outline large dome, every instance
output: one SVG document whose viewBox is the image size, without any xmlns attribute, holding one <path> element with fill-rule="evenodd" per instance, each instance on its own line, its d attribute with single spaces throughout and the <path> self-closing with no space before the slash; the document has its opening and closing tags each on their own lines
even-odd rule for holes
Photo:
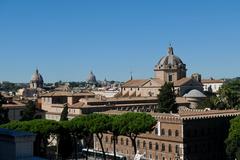
<svg viewBox="0 0 240 160">
<path fill-rule="evenodd" d="M 168 49 L 168 55 L 165 56 L 161 58 L 155 67 L 157 69 L 162 69 L 177 68 L 185 68 L 186 65 L 184 64 L 180 58 L 175 55 L 174 56 L 173 49 L 174 48 L 170 47 Z"/>
<path fill-rule="evenodd" d="M 87 83 L 92 83 L 93 84 L 97 83 L 96 78 L 97 77 L 93 74 L 92 70 L 89 74 L 87 81 Z"/>
<path fill-rule="evenodd" d="M 43 79 L 41 75 L 38 71 L 38 68 L 34 74 L 33 72 L 32 79 L 31 78 L 32 82 L 43 82 Z"/>
</svg>

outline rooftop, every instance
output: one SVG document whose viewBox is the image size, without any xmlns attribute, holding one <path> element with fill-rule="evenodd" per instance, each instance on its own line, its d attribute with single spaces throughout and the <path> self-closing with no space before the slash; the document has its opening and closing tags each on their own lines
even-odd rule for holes
<svg viewBox="0 0 240 160">
<path fill-rule="evenodd" d="M 240 115 L 240 111 L 231 109 L 232 110 L 212 110 L 204 109 L 206 110 L 198 109 L 189 109 L 185 110 L 181 110 L 177 113 L 176 114 L 170 113 L 151 113 L 153 112 L 148 113 L 157 118 L 165 119 L 186 120 L 203 119 L 213 118 L 224 117 L 229 117 L 236 116 Z M 128 112 L 130 111 L 122 111 L 110 110 L 103 113 L 113 115 L 123 114 Z"/>
<path fill-rule="evenodd" d="M 91 92 L 74 92 L 60 91 L 56 91 L 47 93 L 41 95 L 41 97 L 53 97 L 64 96 L 68 97 L 79 96 L 94 96 L 95 94 Z"/>
</svg>

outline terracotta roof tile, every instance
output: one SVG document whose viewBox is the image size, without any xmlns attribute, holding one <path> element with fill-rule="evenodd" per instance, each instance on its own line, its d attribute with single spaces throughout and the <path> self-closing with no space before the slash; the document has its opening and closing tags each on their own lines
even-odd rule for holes
<svg viewBox="0 0 240 160">
<path fill-rule="evenodd" d="M 121 86 L 123 87 L 141 87 L 142 86 L 149 81 L 151 80 L 148 79 L 143 79 L 139 80 L 130 80 L 126 82 Z"/>
<path fill-rule="evenodd" d="M 174 86 L 181 86 L 191 81 L 193 79 L 189 78 L 184 78 L 180 79 L 174 82 Z"/>
</svg>

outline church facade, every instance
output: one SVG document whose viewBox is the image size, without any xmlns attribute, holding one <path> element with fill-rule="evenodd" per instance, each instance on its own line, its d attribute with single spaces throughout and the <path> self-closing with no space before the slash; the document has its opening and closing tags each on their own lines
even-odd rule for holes
<svg viewBox="0 0 240 160">
<path fill-rule="evenodd" d="M 157 96 L 159 93 L 159 89 L 167 82 L 172 82 L 174 85 L 175 91 L 178 96 L 182 96 L 188 92 L 193 89 L 196 89 L 200 91 L 203 91 L 201 80 L 199 77 L 193 76 L 189 78 L 185 76 L 187 72 L 186 66 L 180 58 L 174 54 L 173 47 L 169 46 L 167 55 L 161 58 L 154 68 L 154 78 L 148 79 L 132 79 L 124 83 L 121 87 L 121 95 L 124 97 L 142 97 Z"/>
</svg>

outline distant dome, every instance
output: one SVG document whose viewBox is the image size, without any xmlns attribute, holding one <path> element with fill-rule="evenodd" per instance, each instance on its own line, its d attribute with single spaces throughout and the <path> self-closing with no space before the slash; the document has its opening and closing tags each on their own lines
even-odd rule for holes
<svg viewBox="0 0 240 160">
<path fill-rule="evenodd" d="M 38 69 L 36 69 L 35 73 L 33 73 L 30 83 L 30 88 L 35 88 L 33 89 L 42 88 L 43 87 L 43 83 L 44 83 L 42 75 L 39 73 Z"/>
<path fill-rule="evenodd" d="M 33 72 L 32 79 L 30 79 L 34 82 L 43 82 L 43 79 L 41 75 L 38 71 L 38 68 L 34 74 Z"/>
<path fill-rule="evenodd" d="M 205 95 L 201 92 L 198 90 L 194 89 L 188 92 L 188 93 L 183 96 L 183 97 L 190 98 L 204 98 L 207 96 Z"/>
<path fill-rule="evenodd" d="M 165 56 L 161 58 L 155 67 L 157 69 L 161 69 L 176 68 L 185 68 L 186 66 L 182 61 L 180 58 L 175 55 L 174 56 L 173 49 L 174 48 L 170 47 L 168 49 L 168 55 Z"/>
<path fill-rule="evenodd" d="M 96 76 L 94 75 L 92 71 L 89 73 L 89 75 L 87 80 L 87 84 L 88 83 L 96 84 L 97 83 L 96 78 Z"/>
</svg>

